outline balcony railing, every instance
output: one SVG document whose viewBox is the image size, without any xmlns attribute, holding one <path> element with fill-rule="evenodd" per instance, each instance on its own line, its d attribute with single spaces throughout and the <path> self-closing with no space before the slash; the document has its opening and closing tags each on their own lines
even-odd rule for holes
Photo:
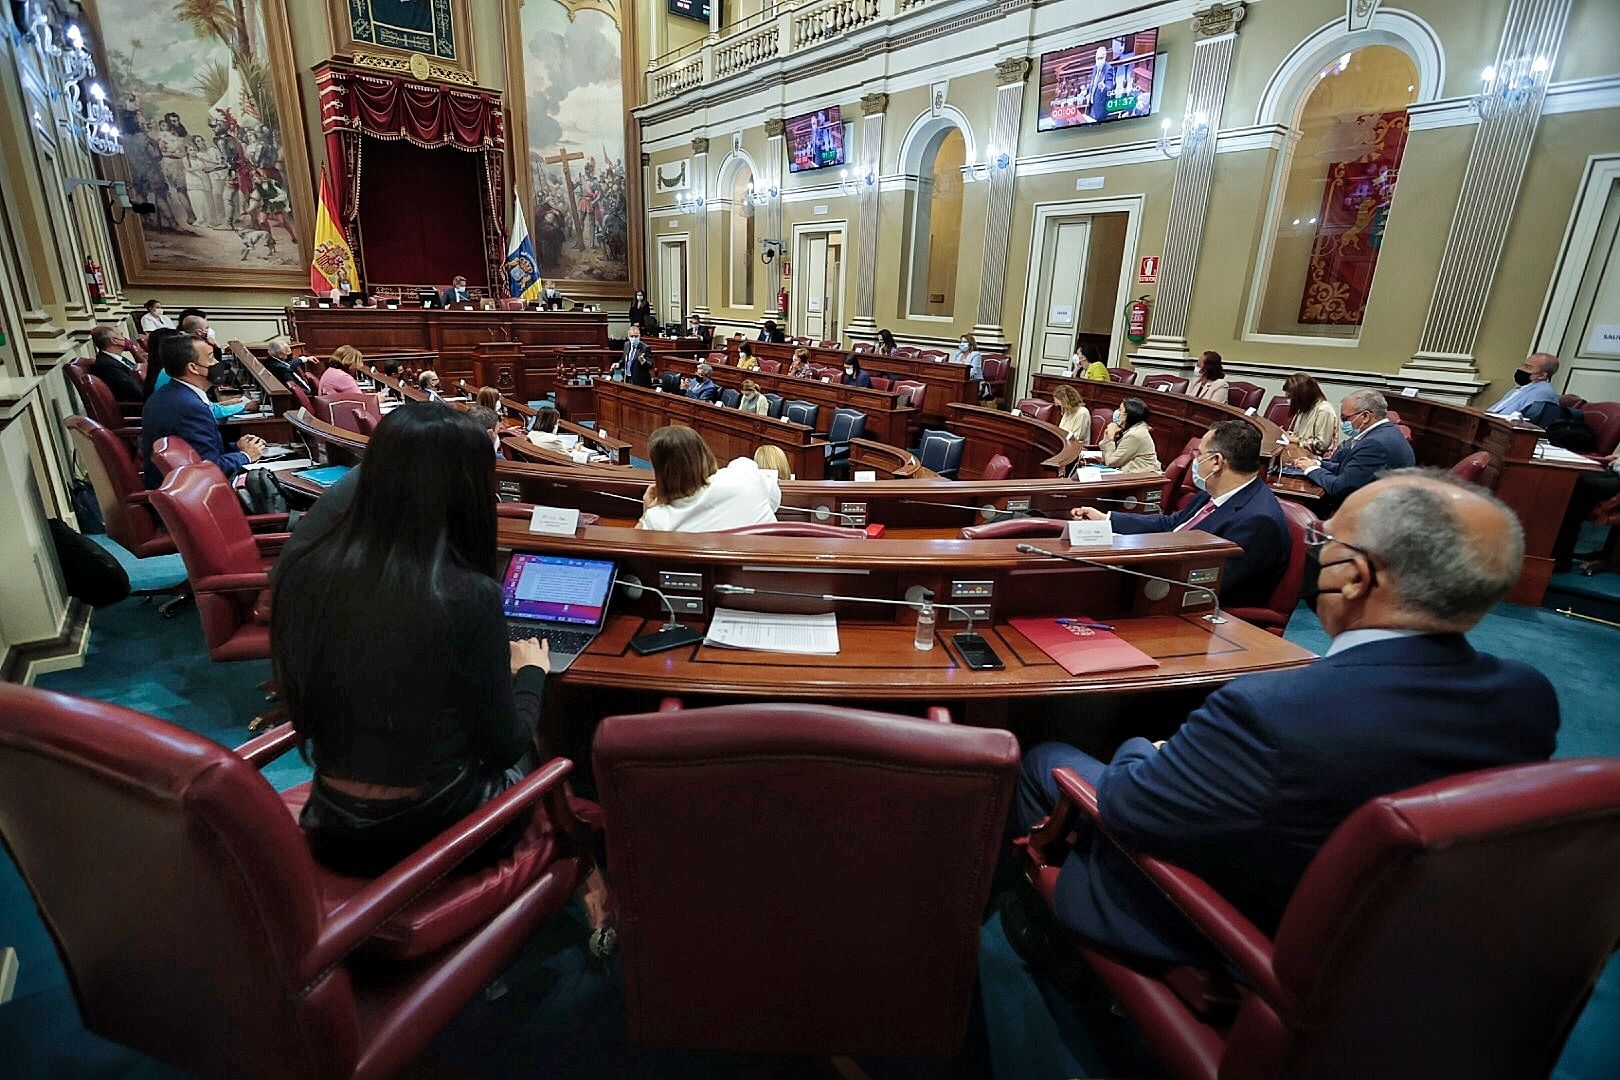
<svg viewBox="0 0 1620 1080">
<path fill-rule="evenodd" d="M 729 78 L 797 53 L 827 45 L 877 21 L 912 12 L 930 0 L 782 0 L 769 13 L 757 14 L 723 29 L 715 39 L 695 42 L 652 60 L 645 76 L 648 103 L 671 99 L 704 84 Z"/>
</svg>

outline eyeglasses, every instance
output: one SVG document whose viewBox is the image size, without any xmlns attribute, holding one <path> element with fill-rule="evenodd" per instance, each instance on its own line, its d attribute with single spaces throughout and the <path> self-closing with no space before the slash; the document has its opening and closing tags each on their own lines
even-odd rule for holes
<svg viewBox="0 0 1620 1080">
<path fill-rule="evenodd" d="M 1345 541 L 1326 531 L 1320 523 L 1313 523 L 1304 530 L 1304 542 L 1307 547 L 1319 549 L 1330 543 L 1336 543 L 1360 555 L 1367 560 L 1371 585 L 1376 585 L 1376 561 L 1372 553 L 1363 547 Z M 1329 563 L 1319 563 L 1320 569 L 1352 561 L 1347 559 Z"/>
</svg>

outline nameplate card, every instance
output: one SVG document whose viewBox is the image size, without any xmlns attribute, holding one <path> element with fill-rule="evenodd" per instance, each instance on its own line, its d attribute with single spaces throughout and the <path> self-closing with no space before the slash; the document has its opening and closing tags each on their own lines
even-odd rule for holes
<svg viewBox="0 0 1620 1080">
<path fill-rule="evenodd" d="M 853 480 L 857 482 L 875 482 L 878 478 L 875 470 L 862 470 L 853 472 Z"/>
<path fill-rule="evenodd" d="M 1091 520 L 1071 519 L 1068 524 L 1068 539 L 1070 547 L 1111 547 L 1113 536 L 1110 522 L 1105 518 L 1100 520 Z"/>
<path fill-rule="evenodd" d="M 545 535 L 573 536 L 578 528 L 580 512 L 577 508 L 565 508 L 536 505 L 533 510 L 530 525 L 530 532 Z"/>
<path fill-rule="evenodd" d="M 582 447 L 571 450 L 570 455 L 575 463 L 581 464 L 585 464 L 589 463 L 591 456 L 591 450 Z"/>
<path fill-rule="evenodd" d="M 1415 398 L 1419 395 L 1419 388 L 1415 387 L 1407 387 L 1402 392 L 1402 397 Z"/>
<path fill-rule="evenodd" d="M 1245 414 L 1247 416 L 1253 416 L 1257 414 L 1257 407 L 1251 406 L 1246 409 Z"/>
<path fill-rule="evenodd" d="M 1169 388 L 1168 384 L 1161 383 L 1156 386 L 1157 391 L 1162 392 L 1168 392 Z"/>
<path fill-rule="evenodd" d="M 1021 416 L 1023 415 L 1020 409 L 1015 407 L 1011 411 L 1011 415 L 1016 416 Z"/>
<path fill-rule="evenodd" d="M 1104 476 L 1100 467 L 1090 466 L 1083 466 L 1075 471 L 1075 479 L 1081 483 L 1087 483 L 1100 482 Z"/>
</svg>

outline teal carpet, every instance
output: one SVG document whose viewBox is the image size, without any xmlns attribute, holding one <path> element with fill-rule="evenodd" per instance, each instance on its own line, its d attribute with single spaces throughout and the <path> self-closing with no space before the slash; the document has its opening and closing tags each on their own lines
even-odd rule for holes
<svg viewBox="0 0 1620 1080">
<path fill-rule="evenodd" d="M 740 1056 L 641 1050 L 628 1042 L 616 967 L 593 963 L 584 948 L 585 922 L 577 906 L 538 935 L 503 978 L 508 992 L 493 1002 L 475 998 L 440 1037 L 414 1077 L 623 1076 L 654 1078 L 784 1076 L 783 1068 Z M 1009 945 L 993 917 L 982 934 L 979 1006 L 961 1059 L 949 1066 L 904 1062 L 861 1062 L 878 1078 L 993 1077 L 1008 1080 L 1153 1074 L 1128 1025 L 1115 1017 L 1082 1012 L 1029 971 Z M 134 599 L 96 613 L 85 667 L 44 677 L 40 686 L 117 703 L 162 717 L 231 746 L 247 740 L 246 724 L 264 705 L 255 685 L 269 675 L 267 662 L 213 665 L 203 655 L 196 611 L 188 607 L 171 620 L 159 619 L 153 602 Z M 0 1076 L 13 1080 L 56 1078 L 171 1078 L 179 1073 L 84 1031 L 53 946 L 13 865 L 0 853 L 0 946 L 14 946 L 22 959 L 15 1000 L 0 1008 Z M 1612 704 L 1620 698 L 1620 630 L 1563 618 L 1551 611 L 1503 604 L 1470 637 L 1480 649 L 1543 662 L 1563 704 L 1559 757 L 1620 754 L 1620 728 Z M 1620 1075 L 1620 958 L 1610 962 L 1566 1049 L 1553 1080 L 1609 1080 Z M 1314 617 L 1301 608 L 1289 626 L 1288 638 L 1318 652 L 1327 640 Z M 294 753 L 266 771 L 271 783 L 282 789 L 307 778 L 308 770 Z"/>
</svg>

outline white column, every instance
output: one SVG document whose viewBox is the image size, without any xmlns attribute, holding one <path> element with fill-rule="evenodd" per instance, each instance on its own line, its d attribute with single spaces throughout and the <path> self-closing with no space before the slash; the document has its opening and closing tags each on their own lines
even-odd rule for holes
<svg viewBox="0 0 1620 1080">
<path fill-rule="evenodd" d="M 853 316 L 847 328 L 852 335 L 859 337 L 875 336 L 877 329 L 875 318 L 875 288 L 879 219 L 879 178 L 881 174 L 881 146 L 883 122 L 888 100 L 888 94 L 874 93 L 862 96 L 861 157 L 855 172 L 862 184 L 857 197 L 858 245 L 856 255 L 856 285 Z M 874 182 L 867 186 L 863 179 L 869 175 Z"/>
<path fill-rule="evenodd" d="M 782 235 L 783 217 L 781 194 L 784 156 L 785 122 L 779 118 L 767 119 L 764 126 L 767 136 L 767 155 L 761 169 L 763 176 L 757 183 L 761 184 L 769 191 L 773 189 L 778 193 L 764 204 L 765 225 L 759 230 L 759 239 L 779 240 L 783 245 L 776 258 L 767 264 L 763 282 L 766 294 L 763 298 L 756 298 L 760 304 L 763 318 L 774 318 L 777 313 L 776 303 L 778 291 L 782 288 L 782 259 L 793 257 L 787 246 L 789 238 Z M 761 252 L 755 251 L 753 257 L 758 258 Z"/>
<path fill-rule="evenodd" d="M 981 263 L 979 300 L 973 334 L 982 349 L 997 351 L 1007 348 L 1006 333 L 1000 324 L 1013 202 L 1019 127 L 1025 83 L 1032 64 L 1026 57 L 999 61 L 996 66 L 998 85 L 995 112 L 986 149 L 993 150 L 999 159 L 988 163 L 988 188 L 983 249 Z M 999 165 L 1000 156 L 1005 156 L 1006 167 Z"/>
<path fill-rule="evenodd" d="M 709 139 L 700 137 L 692 140 L 693 153 L 690 177 L 690 190 L 704 200 L 704 205 L 693 212 L 692 242 L 689 248 L 691 262 L 690 269 L 690 308 L 692 312 L 706 318 L 710 313 L 708 302 L 708 264 L 709 202 L 713 200 L 708 185 L 707 167 Z"/>
</svg>

